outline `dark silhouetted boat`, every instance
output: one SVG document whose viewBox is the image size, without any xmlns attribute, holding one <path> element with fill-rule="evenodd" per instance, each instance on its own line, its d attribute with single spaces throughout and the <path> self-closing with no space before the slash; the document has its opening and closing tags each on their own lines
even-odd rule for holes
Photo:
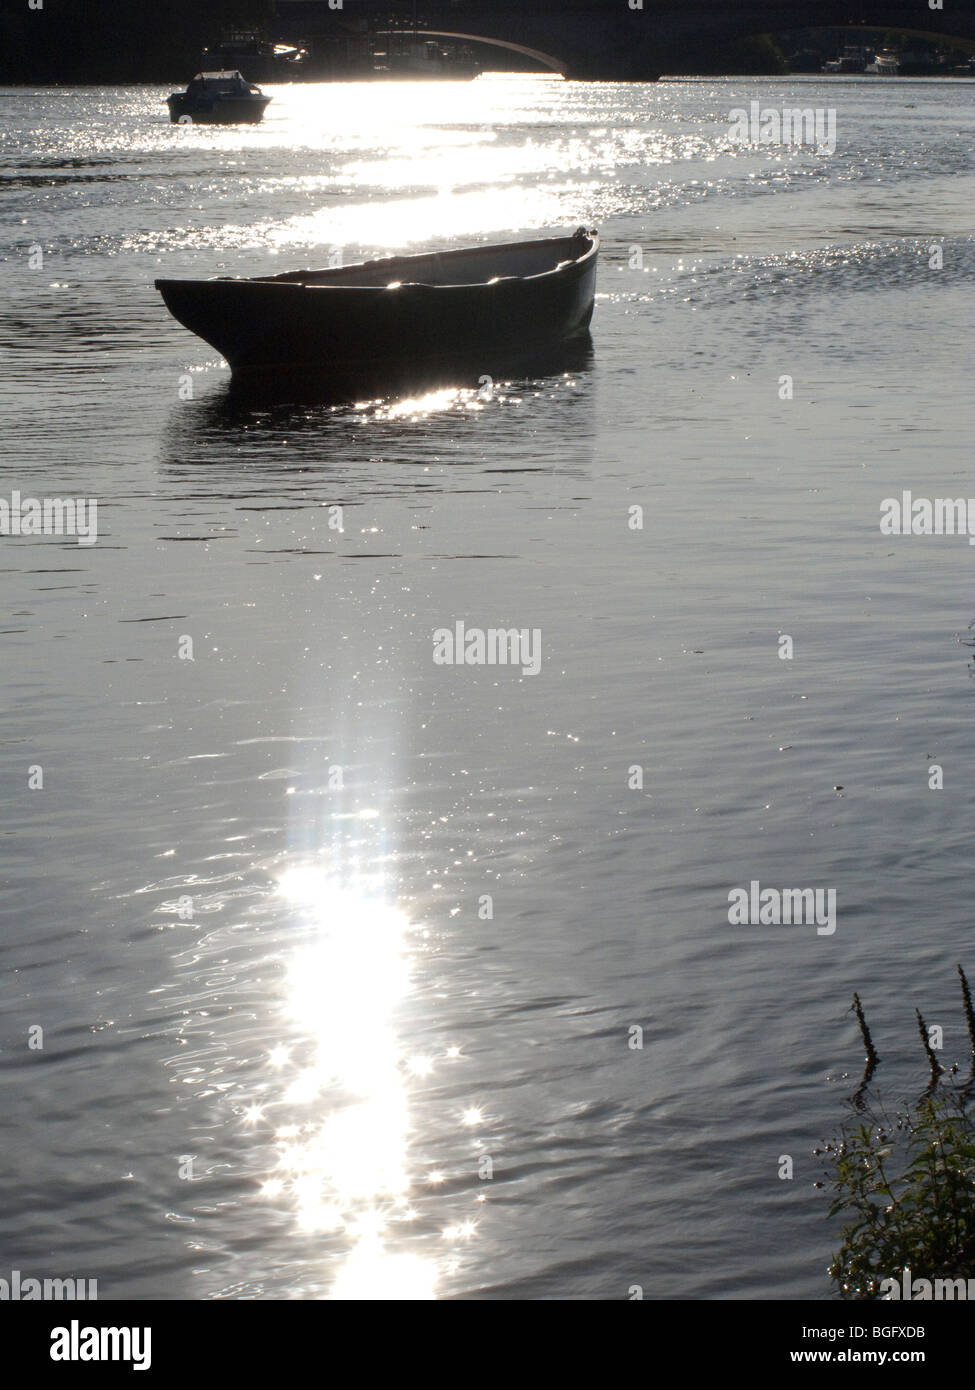
<svg viewBox="0 0 975 1390">
<path fill-rule="evenodd" d="M 155 280 L 173 317 L 222 353 L 236 377 L 274 373 L 316 373 L 329 381 L 335 395 L 357 392 L 361 386 L 410 375 L 432 381 L 475 364 L 481 371 L 586 336 L 593 309 L 598 235 L 580 228 L 574 235 L 370 261 L 341 268 L 297 271 L 250 279 L 221 277 L 205 280 Z"/>
<path fill-rule="evenodd" d="M 259 123 L 272 98 L 262 93 L 259 88 L 246 80 L 239 71 L 200 72 L 192 79 L 185 92 L 172 93 L 167 99 L 171 122 L 217 124 Z"/>
</svg>

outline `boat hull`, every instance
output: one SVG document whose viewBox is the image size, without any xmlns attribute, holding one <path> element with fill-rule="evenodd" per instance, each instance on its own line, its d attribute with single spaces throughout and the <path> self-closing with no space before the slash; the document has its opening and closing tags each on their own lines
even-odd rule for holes
<svg viewBox="0 0 975 1390">
<path fill-rule="evenodd" d="M 190 121 L 195 124 L 256 124 L 261 122 L 271 98 L 267 97 L 253 98 L 190 97 L 185 94 L 175 94 L 167 99 L 171 124 Z"/>
<path fill-rule="evenodd" d="M 327 373 L 354 390 L 356 382 L 412 369 L 429 376 L 475 366 L 490 374 L 492 364 L 585 336 L 593 313 L 597 240 L 593 234 L 591 253 L 550 273 L 499 278 L 496 283 L 460 284 L 347 285 L 339 283 L 307 284 L 276 280 L 155 281 L 173 317 L 221 352 L 236 376 L 277 372 Z M 446 266 L 453 253 L 446 253 L 441 259 Z M 408 261 L 390 262 L 391 267 L 407 265 Z"/>
</svg>

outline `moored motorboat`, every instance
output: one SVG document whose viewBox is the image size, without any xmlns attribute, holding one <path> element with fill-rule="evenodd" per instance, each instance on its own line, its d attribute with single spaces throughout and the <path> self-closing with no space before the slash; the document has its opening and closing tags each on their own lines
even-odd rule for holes
<svg viewBox="0 0 975 1390">
<path fill-rule="evenodd" d="M 185 92 L 174 92 L 167 99 L 171 123 L 231 124 L 260 122 L 268 105 L 272 99 L 246 80 L 238 70 L 213 72 L 203 72 L 196 75 L 189 84 Z"/>
<path fill-rule="evenodd" d="M 878 75 L 900 75 L 900 58 L 896 51 L 888 49 L 881 49 L 875 55 L 875 70 Z"/>
<path fill-rule="evenodd" d="M 358 382 L 407 368 L 429 373 L 477 362 L 487 372 L 495 362 L 585 336 L 593 310 L 598 235 L 579 227 L 574 235 L 375 260 L 339 268 L 294 271 L 249 279 L 222 277 L 205 280 L 155 280 L 172 316 L 222 353 L 235 375 L 317 371 L 354 391 Z"/>
</svg>

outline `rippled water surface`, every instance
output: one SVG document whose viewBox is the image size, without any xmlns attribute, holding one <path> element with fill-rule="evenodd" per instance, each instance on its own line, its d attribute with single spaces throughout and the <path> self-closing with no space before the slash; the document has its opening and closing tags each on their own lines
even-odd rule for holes
<svg viewBox="0 0 975 1390">
<path fill-rule="evenodd" d="M 275 87 L 266 122 L 252 130 L 170 127 L 159 88 L 0 91 L 4 490 L 98 499 L 99 540 L 4 535 L 0 800 L 6 904 L 0 1064 L 5 1128 L 0 1270 L 97 1278 L 100 1298 L 628 1298 L 827 1298 L 831 1239 L 813 1146 L 838 1124 L 862 1054 L 848 1000 L 864 996 L 892 1094 L 924 1082 L 912 1009 L 943 1025 L 952 1059 L 966 1050 L 951 972 L 971 955 L 970 833 L 975 808 L 971 551 L 963 539 L 882 536 L 878 508 L 887 495 L 972 496 L 973 88 L 965 82 L 754 80 L 625 86 L 495 77 L 469 83 Z M 568 372 L 345 408 L 241 401 L 214 352 L 168 317 L 151 284 L 155 276 L 265 273 L 369 255 L 575 228 L 598 225 L 602 243 L 591 351 Z M 837 151 L 740 147 L 729 136 L 729 111 L 752 101 L 836 107 Z M 838 930 L 729 926 L 728 890 L 751 882 L 836 888 Z M 432 632 L 456 623 L 541 630 L 541 670 L 433 664 Z M 930 764 L 944 767 L 944 791 L 928 790 Z"/>
</svg>

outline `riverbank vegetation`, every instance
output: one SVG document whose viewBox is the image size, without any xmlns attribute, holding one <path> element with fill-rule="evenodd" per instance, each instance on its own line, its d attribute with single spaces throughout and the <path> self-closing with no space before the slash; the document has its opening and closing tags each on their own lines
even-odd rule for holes
<svg viewBox="0 0 975 1390">
<path fill-rule="evenodd" d="M 975 1278 L 975 1115 L 971 1106 L 975 1089 L 975 1015 L 967 979 L 958 966 L 972 1055 L 972 1069 L 965 1081 L 958 1080 L 958 1067 L 943 1068 L 932 1045 L 932 1031 L 918 1012 L 916 1021 L 931 1074 L 928 1088 L 921 1098 L 889 1115 L 866 1091 L 879 1060 L 857 996 L 853 1003 L 867 1050 L 867 1068 L 860 1088 L 850 1102 L 857 1117 L 841 1129 L 839 1136 L 815 1151 L 826 1159 L 826 1183 L 833 1195 L 828 1216 L 844 1220 L 840 1244 L 828 1271 L 842 1299 L 876 1300 L 888 1296 L 885 1280 L 894 1280 L 899 1287 L 912 1280 L 965 1279 Z"/>
</svg>

